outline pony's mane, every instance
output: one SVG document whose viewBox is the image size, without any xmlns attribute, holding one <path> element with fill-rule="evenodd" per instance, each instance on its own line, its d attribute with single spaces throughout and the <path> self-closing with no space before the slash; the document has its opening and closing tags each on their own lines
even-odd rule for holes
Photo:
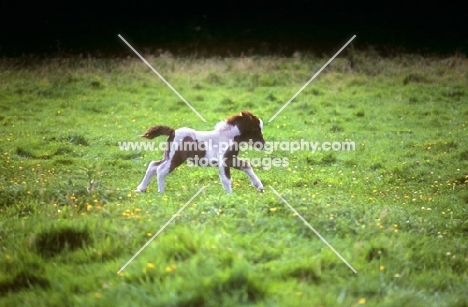
<svg viewBox="0 0 468 307">
<path fill-rule="evenodd" d="M 219 121 L 215 126 L 215 130 L 221 132 L 227 132 L 234 128 L 234 125 L 229 124 L 225 121 Z"/>
</svg>

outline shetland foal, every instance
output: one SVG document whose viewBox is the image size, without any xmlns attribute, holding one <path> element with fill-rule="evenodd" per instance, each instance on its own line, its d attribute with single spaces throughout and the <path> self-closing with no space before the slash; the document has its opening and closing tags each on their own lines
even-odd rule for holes
<svg viewBox="0 0 468 307">
<path fill-rule="evenodd" d="M 148 129 L 141 137 L 152 139 L 161 135 L 169 136 L 163 160 L 150 162 L 146 174 L 136 191 L 141 192 L 145 191 L 152 177 L 157 174 L 158 186 L 158 191 L 163 193 L 165 177 L 181 164 L 188 160 L 193 164 L 201 166 L 217 166 L 219 170 L 219 175 L 224 188 L 228 193 L 232 193 L 230 167 L 244 171 L 249 177 L 253 186 L 263 193 L 263 185 L 252 169 L 248 162 L 237 157 L 239 150 L 239 145 L 243 143 L 255 144 L 256 148 L 263 149 L 265 142 L 262 133 L 263 121 L 248 111 L 243 111 L 238 115 L 233 115 L 218 123 L 213 131 L 198 131 L 188 128 L 180 128 L 176 130 L 166 126 L 155 126 Z"/>
</svg>

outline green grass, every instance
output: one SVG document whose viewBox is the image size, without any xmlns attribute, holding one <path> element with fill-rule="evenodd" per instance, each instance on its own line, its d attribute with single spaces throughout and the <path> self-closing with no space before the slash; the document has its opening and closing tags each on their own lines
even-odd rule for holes
<svg viewBox="0 0 468 307">
<path fill-rule="evenodd" d="M 464 57 L 430 58 L 410 54 L 381 59 L 373 54 L 350 50 L 348 55 L 335 59 L 272 123 L 267 122 L 328 59 L 304 55 L 293 58 L 265 57 L 237 58 L 146 58 L 203 116 L 205 124 L 138 59 L 3 59 L 0 64 L 0 306 L 359 306 L 467 306 L 468 262 L 468 119 L 468 62 Z M 158 194 L 154 180 L 145 194 L 134 194 L 150 160 L 161 158 L 162 152 L 119 151 L 118 141 L 140 141 L 139 134 L 155 124 L 211 130 L 215 123 L 246 108 L 263 119 L 266 141 L 355 141 L 357 150 L 335 152 L 275 151 L 270 154 L 250 150 L 241 154 L 243 158 L 287 157 L 289 166 L 255 170 L 265 186 L 265 194 L 258 194 L 244 174 L 233 171 L 233 194 L 226 196 L 215 169 L 182 167 L 166 178 L 166 193 Z M 203 185 L 207 188 L 119 275 L 118 271 Z M 355 275 L 267 186 L 277 190 L 357 271 Z"/>
</svg>

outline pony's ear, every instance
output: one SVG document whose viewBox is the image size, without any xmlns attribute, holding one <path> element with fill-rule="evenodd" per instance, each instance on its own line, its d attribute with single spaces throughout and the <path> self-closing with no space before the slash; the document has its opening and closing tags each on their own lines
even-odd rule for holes
<svg viewBox="0 0 468 307">
<path fill-rule="evenodd" d="M 246 127 L 250 125 L 258 118 L 249 111 L 244 110 L 239 113 L 239 114 L 231 116 L 226 118 L 227 123 L 232 125 L 236 124 L 240 127 Z"/>
<path fill-rule="evenodd" d="M 246 111 L 244 110 L 240 112 L 240 116 L 245 116 L 250 117 L 254 115 L 249 111 Z"/>
</svg>

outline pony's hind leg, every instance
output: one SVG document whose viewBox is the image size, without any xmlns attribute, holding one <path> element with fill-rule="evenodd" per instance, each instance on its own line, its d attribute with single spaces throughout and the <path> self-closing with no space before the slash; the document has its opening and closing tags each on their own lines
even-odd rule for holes
<svg viewBox="0 0 468 307">
<path fill-rule="evenodd" d="M 166 160 L 158 167 L 157 171 L 158 191 L 159 192 L 161 193 L 164 192 L 165 188 L 164 184 L 165 178 L 170 172 L 170 161 Z"/>
<path fill-rule="evenodd" d="M 170 159 L 163 161 L 159 166 L 157 170 L 158 188 L 158 192 L 164 192 L 165 188 L 164 183 L 166 176 L 186 161 L 187 157 L 185 153 L 177 151 Z"/>
<path fill-rule="evenodd" d="M 142 181 L 138 186 L 136 190 L 136 192 L 142 192 L 146 191 L 146 189 L 151 180 L 152 177 L 157 174 L 158 167 L 166 160 L 161 160 L 159 161 L 152 161 L 149 165 L 147 169 L 146 173 Z"/>
</svg>

